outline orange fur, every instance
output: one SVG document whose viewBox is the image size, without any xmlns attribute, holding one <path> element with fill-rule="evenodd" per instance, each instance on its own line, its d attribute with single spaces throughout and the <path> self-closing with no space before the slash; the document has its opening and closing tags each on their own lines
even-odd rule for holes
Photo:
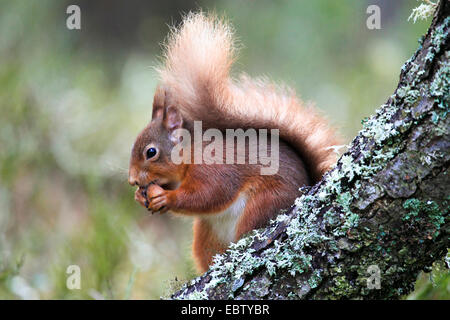
<svg viewBox="0 0 450 320">
<path fill-rule="evenodd" d="M 162 84 L 169 89 L 184 118 L 192 120 L 203 120 L 203 127 L 222 128 L 253 128 L 280 129 L 280 137 L 292 145 L 305 162 L 314 181 L 318 181 L 337 159 L 336 155 L 330 147 L 340 143 L 332 127 L 311 107 L 305 107 L 291 88 L 280 88 L 263 79 L 253 80 L 243 74 L 238 81 L 233 81 L 229 75 L 235 56 L 236 47 L 234 42 L 232 29 L 225 21 L 214 16 L 206 16 L 202 13 L 189 13 L 178 29 L 173 29 L 166 46 L 164 66 L 159 69 Z"/>
<path fill-rule="evenodd" d="M 249 231 L 263 226 L 283 208 L 288 208 L 299 194 L 299 187 L 317 182 L 337 159 L 330 147 L 339 143 L 333 130 L 312 107 L 305 107 L 291 89 L 278 87 L 265 80 L 253 80 L 244 75 L 235 80 L 231 79 L 230 72 L 236 49 L 231 27 L 223 20 L 211 15 L 207 16 L 202 13 L 190 13 L 185 18 L 181 26 L 172 30 L 167 42 L 163 65 L 158 69 L 161 83 L 155 94 L 152 121 L 138 136 L 133 147 L 130 163 L 129 180 L 131 184 L 139 186 L 135 197 L 137 201 L 152 211 L 170 211 L 176 214 L 195 216 L 193 254 L 199 271 L 205 272 L 216 253 L 223 252 L 231 241 L 236 241 Z M 202 120 L 203 131 L 209 128 L 226 129 L 279 129 L 281 138 L 279 152 L 280 161 L 278 173 L 272 175 L 260 175 L 261 164 L 186 164 L 174 165 L 169 156 L 174 144 L 169 138 L 174 125 L 192 130 L 193 120 Z M 150 145 L 159 149 L 158 160 L 146 159 L 144 153 Z"/>
<path fill-rule="evenodd" d="M 194 237 L 193 244 L 193 254 L 195 258 L 196 269 L 204 273 L 208 268 L 211 263 L 215 254 L 224 252 L 226 250 L 227 244 L 220 243 L 215 235 L 212 230 L 210 225 L 204 220 L 195 217 L 193 228 Z"/>
</svg>

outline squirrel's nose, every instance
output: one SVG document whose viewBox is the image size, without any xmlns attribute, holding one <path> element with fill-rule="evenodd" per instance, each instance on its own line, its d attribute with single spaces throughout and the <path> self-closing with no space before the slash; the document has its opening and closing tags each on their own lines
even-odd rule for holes
<svg viewBox="0 0 450 320">
<path fill-rule="evenodd" d="M 132 186 L 138 185 L 137 179 L 134 176 L 130 175 L 128 179 L 129 184 Z"/>
</svg>

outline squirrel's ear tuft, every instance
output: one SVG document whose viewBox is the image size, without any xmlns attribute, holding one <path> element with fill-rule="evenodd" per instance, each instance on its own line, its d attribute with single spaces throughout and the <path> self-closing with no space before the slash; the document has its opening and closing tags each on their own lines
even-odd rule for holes
<svg viewBox="0 0 450 320">
<path fill-rule="evenodd" d="M 154 104 L 152 111 L 152 120 L 159 119 L 157 118 L 162 118 L 164 113 L 164 108 L 160 106 L 155 106 Z"/>
<path fill-rule="evenodd" d="M 152 120 L 154 120 L 158 118 L 162 118 L 164 114 L 164 108 L 166 97 L 166 91 L 163 87 L 159 85 L 156 89 L 153 102 L 152 115 Z"/>
<path fill-rule="evenodd" d="M 182 116 L 177 108 L 173 106 L 169 106 L 165 109 L 164 116 L 164 120 L 163 122 L 165 127 L 171 136 L 172 136 L 175 130 L 178 129 L 182 128 L 183 122 Z"/>
</svg>

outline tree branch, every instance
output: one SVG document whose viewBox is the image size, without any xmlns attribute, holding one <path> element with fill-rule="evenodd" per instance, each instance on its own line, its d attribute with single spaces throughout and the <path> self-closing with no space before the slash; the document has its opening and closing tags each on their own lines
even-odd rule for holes
<svg viewBox="0 0 450 320">
<path fill-rule="evenodd" d="M 448 172 L 450 156 L 449 121 L 450 55 L 449 51 L 450 1 L 441 0 L 429 29 L 418 50 L 402 69 L 398 86 L 395 92 L 373 116 L 363 122 L 363 128 L 334 168 L 318 183 L 297 200 L 291 212 L 281 215 L 266 228 L 257 230 L 230 247 L 225 254 L 216 256 L 214 265 L 203 275 L 173 294 L 172 298 L 187 299 L 350 299 L 397 298 L 413 290 L 415 280 L 419 272 L 430 267 L 433 262 L 445 255 L 449 246 L 449 185 Z M 380 276 L 380 288 L 369 285 L 378 271 Z"/>
</svg>

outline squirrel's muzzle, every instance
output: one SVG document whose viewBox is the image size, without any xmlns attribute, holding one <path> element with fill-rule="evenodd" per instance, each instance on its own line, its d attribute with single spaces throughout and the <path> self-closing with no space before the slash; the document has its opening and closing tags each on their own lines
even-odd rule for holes
<svg viewBox="0 0 450 320">
<path fill-rule="evenodd" d="M 135 186 L 137 185 L 139 186 L 138 178 L 138 174 L 137 174 L 136 170 L 134 170 L 130 168 L 128 177 L 128 181 L 131 186 Z"/>
</svg>

